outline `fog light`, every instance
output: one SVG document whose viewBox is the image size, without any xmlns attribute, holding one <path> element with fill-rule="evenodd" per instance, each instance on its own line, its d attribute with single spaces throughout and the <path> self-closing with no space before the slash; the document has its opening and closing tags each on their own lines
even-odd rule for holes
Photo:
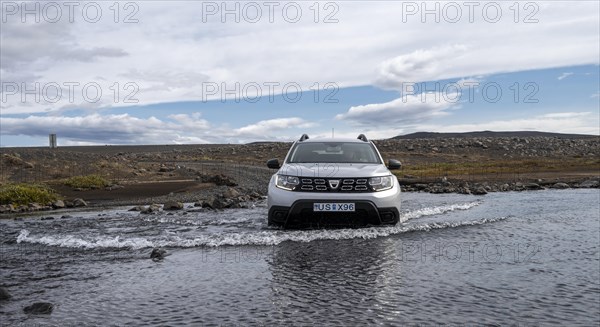
<svg viewBox="0 0 600 327">
<path fill-rule="evenodd" d="M 381 220 L 385 222 L 390 222 L 394 220 L 394 214 L 390 212 L 386 212 L 381 214 Z"/>
</svg>

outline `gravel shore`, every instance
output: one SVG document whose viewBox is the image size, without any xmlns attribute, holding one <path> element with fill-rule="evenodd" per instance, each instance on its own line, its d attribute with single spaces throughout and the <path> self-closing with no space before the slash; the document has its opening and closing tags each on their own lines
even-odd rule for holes
<svg viewBox="0 0 600 327">
<path fill-rule="evenodd" d="M 62 147 L 57 149 L 39 148 L 0 148 L 0 183 L 42 183 L 48 185 L 69 200 L 82 197 L 89 206 L 107 206 L 164 204 L 168 202 L 197 203 L 216 197 L 222 200 L 234 190 L 240 199 L 225 205 L 238 206 L 244 199 L 255 200 L 266 195 L 268 181 L 274 171 L 265 167 L 266 159 L 283 158 L 292 143 L 268 142 L 237 145 L 182 145 Z M 397 173 L 404 192 L 457 193 L 482 195 L 491 192 L 573 188 L 597 188 L 600 180 L 600 137 L 559 137 L 528 136 L 524 137 L 475 137 L 392 139 L 375 141 L 384 158 L 401 159 L 404 168 Z M 62 182 L 67 177 L 100 174 L 114 184 L 104 189 L 71 189 Z M 463 166 L 476 168 L 458 172 Z"/>
</svg>

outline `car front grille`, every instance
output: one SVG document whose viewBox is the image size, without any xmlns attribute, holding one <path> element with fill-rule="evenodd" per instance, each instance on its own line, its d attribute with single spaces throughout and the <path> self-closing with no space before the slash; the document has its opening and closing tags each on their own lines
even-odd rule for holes
<svg viewBox="0 0 600 327">
<path fill-rule="evenodd" d="M 293 190 L 303 192 L 347 192 L 349 193 L 354 192 L 374 192 L 368 183 L 368 178 L 312 178 L 302 177 L 300 180 L 300 184 Z"/>
</svg>

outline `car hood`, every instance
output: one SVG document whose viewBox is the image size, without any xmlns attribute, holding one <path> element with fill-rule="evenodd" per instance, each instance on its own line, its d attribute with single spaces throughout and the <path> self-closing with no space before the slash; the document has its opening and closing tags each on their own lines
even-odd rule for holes
<svg viewBox="0 0 600 327">
<path fill-rule="evenodd" d="M 390 175 L 390 171 L 383 164 L 339 163 L 321 163 L 317 164 L 313 163 L 303 163 L 301 164 L 295 163 L 285 164 L 279 169 L 278 174 L 305 177 L 334 178 L 345 178 L 372 177 Z"/>
</svg>

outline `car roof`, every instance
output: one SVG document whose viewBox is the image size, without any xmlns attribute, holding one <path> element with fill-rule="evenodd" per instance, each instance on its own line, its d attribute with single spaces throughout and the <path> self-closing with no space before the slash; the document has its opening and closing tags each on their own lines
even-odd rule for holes
<svg viewBox="0 0 600 327">
<path fill-rule="evenodd" d="M 314 139 L 307 139 L 303 141 L 298 141 L 298 143 L 315 143 L 330 142 L 334 142 L 355 143 L 368 143 L 370 142 L 365 142 L 359 139 L 355 138 L 318 138 Z"/>
</svg>

